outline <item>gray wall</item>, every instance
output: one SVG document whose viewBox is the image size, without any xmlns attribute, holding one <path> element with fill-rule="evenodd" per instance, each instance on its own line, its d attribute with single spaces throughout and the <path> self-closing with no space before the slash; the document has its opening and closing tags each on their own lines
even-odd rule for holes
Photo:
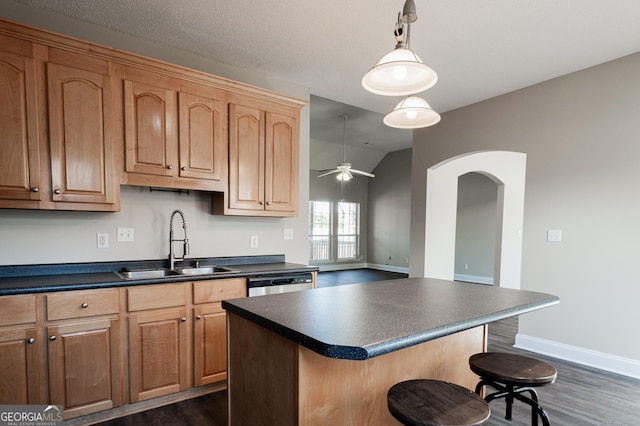
<svg viewBox="0 0 640 426">
<path fill-rule="evenodd" d="M 456 279 L 475 282 L 488 283 L 492 282 L 494 274 L 496 229 L 497 201 L 497 184 L 487 177 L 478 173 L 468 173 L 459 177 L 458 184 L 458 194 L 455 249 L 455 271 Z"/>
<path fill-rule="evenodd" d="M 156 192 L 149 194 L 148 188 L 122 187 L 121 212 L 113 213 L 54 212 L 47 211 L 0 210 L 0 265 L 18 264 L 147 259 L 165 258 L 168 253 L 168 225 L 170 212 L 177 207 L 185 212 L 188 225 L 192 256 L 227 256 L 265 254 L 285 254 L 287 261 L 304 264 L 308 262 L 308 236 L 309 105 L 301 110 L 299 218 L 276 218 L 222 217 L 210 215 L 210 196 L 204 193 L 193 193 L 188 196 Z M 0 17 L 174 63 L 308 100 L 310 95 L 308 89 L 254 71 L 235 68 L 197 56 L 57 15 L 18 5 L 8 0 L 3 0 Z M 116 227 L 134 227 L 135 243 L 116 243 Z M 96 249 L 96 232 L 109 232 L 110 248 Z M 294 229 L 294 239 L 284 241 L 283 228 Z M 250 235 L 259 236 L 259 248 L 250 248 Z"/>
<path fill-rule="evenodd" d="M 640 341 L 637 326 L 640 321 L 640 284 L 633 268 L 637 263 L 640 234 L 639 166 L 640 150 L 640 53 L 623 58 L 444 114 L 438 125 L 414 132 L 412 173 L 411 258 L 420 259 L 424 254 L 424 235 L 426 170 L 437 163 L 461 154 L 482 150 L 502 150 L 524 152 L 527 156 L 526 192 L 523 237 L 522 289 L 553 293 L 561 298 L 560 305 L 521 316 L 519 333 L 548 343 L 568 345 L 574 356 L 584 349 L 584 355 L 607 358 L 640 372 Z M 562 243 L 550 243 L 546 241 L 547 229 L 562 229 Z"/>
<path fill-rule="evenodd" d="M 368 194 L 369 178 L 361 176 L 356 176 L 350 181 L 341 186 L 340 182 L 332 175 L 321 178 L 316 177 L 321 173 L 316 170 L 310 170 L 309 175 L 309 200 L 316 201 L 329 201 L 336 203 L 340 201 L 360 203 L 361 236 L 360 247 L 361 258 L 351 261 L 329 262 L 314 263 L 322 266 L 320 270 L 342 269 L 350 267 L 362 267 L 367 261 L 368 256 L 367 249 L 368 212 L 369 208 Z"/>
<path fill-rule="evenodd" d="M 382 265 L 389 268 L 385 269 L 406 271 L 409 266 L 409 247 L 411 196 L 411 163 L 412 149 L 407 149 L 388 153 L 373 171 L 376 177 L 369 182 L 369 241 L 368 260 L 369 264 Z"/>
</svg>

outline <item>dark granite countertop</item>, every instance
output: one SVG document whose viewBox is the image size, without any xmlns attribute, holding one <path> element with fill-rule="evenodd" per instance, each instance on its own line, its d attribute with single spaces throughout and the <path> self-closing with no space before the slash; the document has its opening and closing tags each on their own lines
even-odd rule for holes
<svg viewBox="0 0 640 426">
<path fill-rule="evenodd" d="M 223 308 L 285 337 L 324 356 L 341 359 L 362 360 L 370 358 L 481 325 L 559 303 L 558 297 L 548 294 L 482 285 L 423 278 L 402 279 L 315 289 L 303 291 L 223 301 Z"/>
<path fill-rule="evenodd" d="M 57 291 L 90 289 L 190 281 L 269 275 L 289 273 L 317 271 L 318 267 L 285 262 L 285 255 L 265 255 L 263 256 L 228 257 L 187 259 L 184 264 L 180 262 L 176 266 L 192 266 L 198 260 L 201 266 L 217 265 L 231 267 L 235 271 L 210 275 L 172 275 L 167 277 L 150 279 L 123 279 L 115 272 L 124 268 L 129 270 L 163 268 L 169 267 L 166 259 L 158 260 L 56 264 L 0 266 L 0 296 L 7 295 L 37 293 Z"/>
</svg>

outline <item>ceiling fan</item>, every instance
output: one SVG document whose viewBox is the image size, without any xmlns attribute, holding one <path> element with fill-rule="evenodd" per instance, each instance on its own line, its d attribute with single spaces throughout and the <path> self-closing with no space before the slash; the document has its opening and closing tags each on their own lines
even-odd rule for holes
<svg viewBox="0 0 640 426">
<path fill-rule="evenodd" d="M 357 174 L 372 178 L 376 176 L 374 174 L 351 168 L 351 163 L 346 162 L 346 122 L 349 115 L 342 115 L 343 121 L 343 162 L 338 164 L 335 169 L 328 169 L 319 171 L 322 173 L 316 177 L 320 178 L 336 173 L 338 173 L 336 177 L 339 181 L 345 182 L 350 180 L 353 178 L 353 174 Z"/>
</svg>

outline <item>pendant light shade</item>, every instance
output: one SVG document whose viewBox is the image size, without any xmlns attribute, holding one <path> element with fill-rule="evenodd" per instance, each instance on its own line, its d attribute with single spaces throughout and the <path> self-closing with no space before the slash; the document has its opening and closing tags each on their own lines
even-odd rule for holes
<svg viewBox="0 0 640 426">
<path fill-rule="evenodd" d="M 388 126 L 403 129 L 411 129 L 428 127 L 439 122 L 441 118 L 439 114 L 431 108 L 425 100 L 417 96 L 413 95 L 404 99 L 396 106 L 394 110 L 385 116 L 383 121 Z"/>
<path fill-rule="evenodd" d="M 385 96 L 404 96 L 424 91 L 436 84 L 438 78 L 436 72 L 424 64 L 421 60 L 411 49 L 398 45 L 394 50 L 384 55 L 369 72 L 366 73 L 362 80 L 362 84 L 365 89 L 372 93 Z"/>
<path fill-rule="evenodd" d="M 397 43 L 395 49 L 382 57 L 364 76 L 362 80 L 362 86 L 371 93 L 387 96 L 406 96 L 424 91 L 436 84 L 438 78 L 436 72 L 424 64 L 420 58 L 410 48 L 410 33 L 411 23 L 417 20 L 416 6 L 413 0 L 406 0 L 403 9 L 399 14 L 394 33 Z"/>
</svg>

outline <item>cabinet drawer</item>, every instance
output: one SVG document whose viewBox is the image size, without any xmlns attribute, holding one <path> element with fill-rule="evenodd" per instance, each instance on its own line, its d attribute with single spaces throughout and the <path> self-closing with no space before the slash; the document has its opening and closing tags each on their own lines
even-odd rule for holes
<svg viewBox="0 0 640 426">
<path fill-rule="evenodd" d="M 186 288 L 186 283 L 181 283 L 177 284 L 148 285 L 128 288 L 128 311 L 136 311 L 161 308 L 183 306 L 187 305 Z"/>
<path fill-rule="evenodd" d="M 47 308 L 47 320 L 55 320 L 86 317 L 118 313 L 119 307 L 118 289 L 106 289 L 102 290 L 75 291 L 46 294 Z"/>
<path fill-rule="evenodd" d="M 246 278 L 235 278 L 233 279 L 227 279 L 204 281 L 193 282 L 193 292 L 194 304 L 217 302 L 226 299 L 230 299 L 244 297 L 246 296 Z"/>
<path fill-rule="evenodd" d="M 6 296 L 0 297 L 0 326 L 12 325 L 17 324 L 32 323 L 36 321 L 35 298 L 34 294 L 21 296 Z"/>
</svg>

